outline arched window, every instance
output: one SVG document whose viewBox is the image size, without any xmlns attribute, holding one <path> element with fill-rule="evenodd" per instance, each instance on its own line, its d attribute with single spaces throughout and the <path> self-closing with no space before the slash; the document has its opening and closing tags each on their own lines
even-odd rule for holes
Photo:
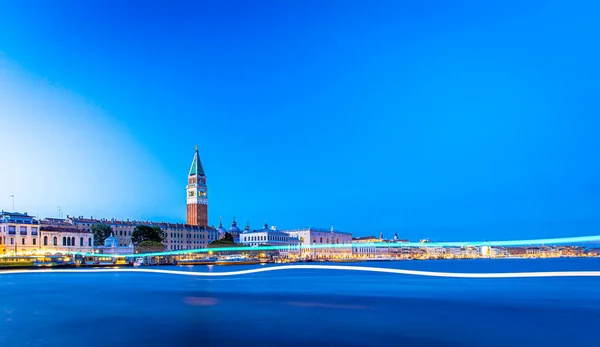
<svg viewBox="0 0 600 347">
<path fill-rule="evenodd" d="M 62 240 L 62 245 L 65 246 L 66 246 L 66 237 L 63 237 Z"/>
<path fill-rule="evenodd" d="M 46 236 L 44 236 L 43 241 L 43 245 L 46 246 L 48 245 L 48 237 Z"/>
<path fill-rule="evenodd" d="M 53 241 L 53 245 L 56 246 L 57 246 L 57 242 L 58 244 L 57 239 L 57 238 L 58 237 L 54 236 Z"/>
<path fill-rule="evenodd" d="M 322 243 L 323 242 L 323 238 L 321 237 L 320 239 L 320 243 Z"/>
<path fill-rule="evenodd" d="M 75 237 L 72 237 L 71 240 L 71 246 L 75 246 L 76 245 L 75 241 Z"/>
<path fill-rule="evenodd" d="M 83 247 L 84 245 L 84 241 L 83 237 L 80 237 L 80 246 Z"/>
<path fill-rule="evenodd" d="M 88 247 L 91 247 L 92 245 L 92 239 L 90 238 L 88 238 Z"/>
</svg>

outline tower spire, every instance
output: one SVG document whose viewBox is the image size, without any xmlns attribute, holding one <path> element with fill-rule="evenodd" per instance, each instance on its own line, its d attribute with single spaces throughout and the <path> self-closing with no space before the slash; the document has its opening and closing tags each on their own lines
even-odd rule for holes
<svg viewBox="0 0 600 347">
<path fill-rule="evenodd" d="M 190 166 L 189 176 L 193 176 L 197 175 L 201 176 L 205 176 L 205 175 L 199 155 L 198 146 L 196 146 L 196 148 L 191 167 Z"/>
</svg>

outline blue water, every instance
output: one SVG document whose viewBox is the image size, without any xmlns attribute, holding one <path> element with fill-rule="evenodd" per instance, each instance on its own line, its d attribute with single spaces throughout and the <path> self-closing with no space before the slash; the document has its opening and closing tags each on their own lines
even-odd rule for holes
<svg viewBox="0 0 600 347">
<path fill-rule="evenodd" d="M 553 346 L 577 345 L 600 346 L 600 278 L 455 279 L 344 271 L 306 269 L 287 271 L 276 271 L 232 277 L 209 278 L 163 274 L 125 273 L 41 273 L 0 275 L 0 346 L 53 346 L 68 345 L 91 346 L 301 346 L 314 345 L 343 346 L 385 345 L 390 346 Z M 348 264 L 434 271 L 461 272 L 491 272 L 600 270 L 600 258 L 573 259 L 410 261 Z M 186 271 L 229 271 L 252 268 L 258 266 L 174 267 L 153 267 Z"/>
</svg>

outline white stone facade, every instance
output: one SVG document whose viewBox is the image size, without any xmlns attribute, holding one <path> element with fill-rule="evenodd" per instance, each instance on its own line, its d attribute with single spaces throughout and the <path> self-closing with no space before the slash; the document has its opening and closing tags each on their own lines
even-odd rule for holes
<svg viewBox="0 0 600 347">
<path fill-rule="evenodd" d="M 352 257 L 352 234 L 343 232 L 335 231 L 333 228 L 329 229 L 310 228 L 298 229 L 282 230 L 282 232 L 287 234 L 291 237 L 296 238 L 301 246 L 301 257 L 309 259 L 324 259 L 347 258 Z"/>
</svg>

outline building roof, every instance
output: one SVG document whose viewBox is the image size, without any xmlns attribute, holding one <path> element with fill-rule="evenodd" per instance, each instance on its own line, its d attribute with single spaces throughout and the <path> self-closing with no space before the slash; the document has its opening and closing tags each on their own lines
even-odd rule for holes
<svg viewBox="0 0 600 347">
<path fill-rule="evenodd" d="M 191 167 L 189 172 L 189 176 L 193 176 L 197 175 L 201 176 L 205 176 L 205 175 L 199 155 L 198 148 L 197 146 L 196 149 Z"/>
<path fill-rule="evenodd" d="M 2 210 L 0 214 L 0 222 L 17 223 L 31 224 L 38 223 L 34 220 L 34 216 L 30 216 L 26 213 L 9 212 L 5 211 Z"/>
<path fill-rule="evenodd" d="M 21 217 L 31 217 L 26 213 L 10 212 L 2 210 L 0 214 L 4 216 L 4 215 L 8 216 Z"/>
<path fill-rule="evenodd" d="M 330 233 L 332 232 L 336 234 L 353 235 L 349 232 L 343 232 L 333 229 L 333 227 L 328 229 L 323 228 L 307 227 L 308 228 L 289 229 L 285 229 L 279 230 L 285 233 L 292 232 L 312 231 L 317 232 L 325 232 Z"/>
<path fill-rule="evenodd" d="M 69 232 L 76 233 L 91 234 L 91 232 L 82 230 L 73 227 L 69 227 L 49 226 L 42 226 L 40 229 L 41 232 Z"/>
</svg>

